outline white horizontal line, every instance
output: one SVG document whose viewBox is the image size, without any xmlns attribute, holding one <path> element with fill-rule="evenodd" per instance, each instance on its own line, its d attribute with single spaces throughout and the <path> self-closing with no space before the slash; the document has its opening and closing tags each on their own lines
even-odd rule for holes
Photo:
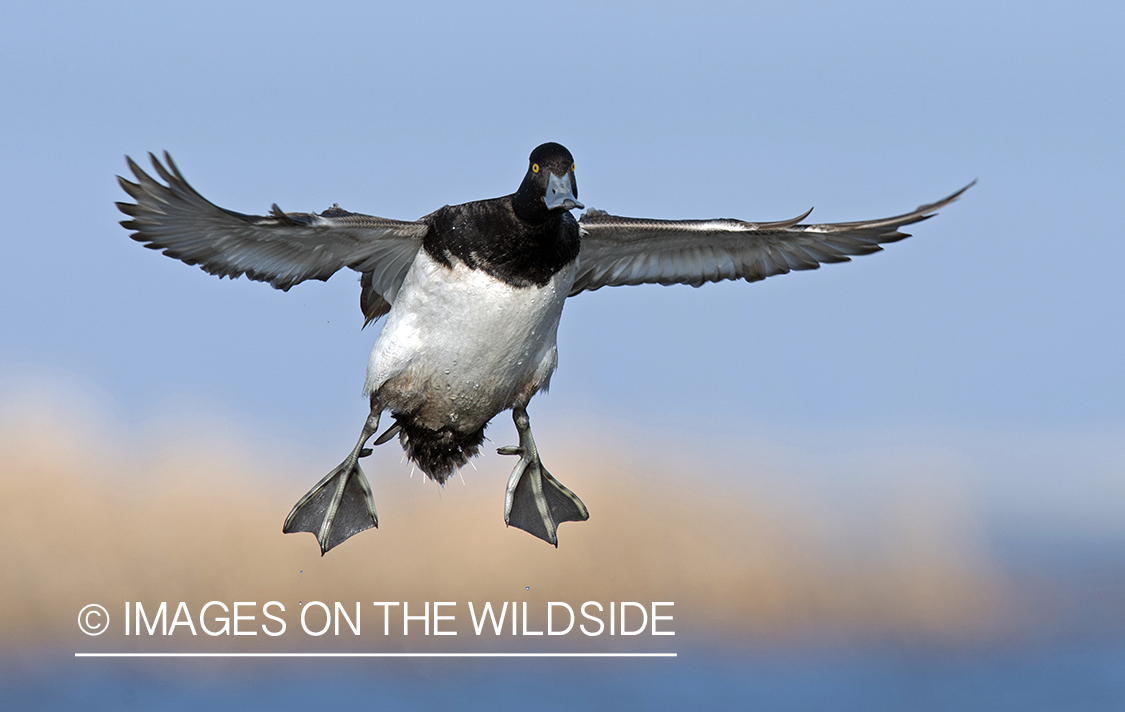
<svg viewBox="0 0 1125 712">
<path fill-rule="evenodd" d="M 521 657 L 532 658 L 656 658 L 678 657 L 676 653 L 484 653 L 431 653 L 417 652 L 395 653 L 251 653 L 245 652 L 223 653 L 147 653 L 95 652 L 93 653 L 74 653 L 75 657 L 108 658 L 296 658 L 517 658 Z"/>
</svg>

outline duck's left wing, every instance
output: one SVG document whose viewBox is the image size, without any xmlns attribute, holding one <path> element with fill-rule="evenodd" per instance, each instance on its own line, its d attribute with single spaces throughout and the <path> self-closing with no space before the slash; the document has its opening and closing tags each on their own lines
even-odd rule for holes
<svg viewBox="0 0 1125 712">
<path fill-rule="evenodd" d="M 823 263 L 848 261 L 850 256 L 867 254 L 881 250 L 880 245 L 909 237 L 898 228 L 930 218 L 936 211 L 956 200 L 976 181 L 947 197 L 896 217 L 856 222 L 800 225 L 810 212 L 790 220 L 767 223 L 754 223 L 731 219 L 695 220 L 661 220 L 619 217 L 595 210 L 587 211 L 579 220 L 582 237 L 576 279 L 570 295 L 607 286 L 644 284 L 687 284 L 698 287 L 707 282 L 741 279 L 752 282 L 794 270 L 816 269 Z"/>
</svg>

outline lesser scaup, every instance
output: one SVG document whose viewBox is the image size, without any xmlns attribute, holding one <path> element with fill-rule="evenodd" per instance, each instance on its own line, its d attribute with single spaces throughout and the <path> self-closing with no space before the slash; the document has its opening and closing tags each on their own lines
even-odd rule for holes
<svg viewBox="0 0 1125 712">
<path fill-rule="evenodd" d="M 335 206 L 321 213 L 284 213 L 275 204 L 267 216 L 244 215 L 215 206 L 190 187 L 166 152 L 163 163 L 149 154 L 160 183 L 127 158 L 137 183 L 119 177 L 120 185 L 137 203 L 118 203 L 133 240 L 224 278 L 245 275 L 284 291 L 307 279 L 325 280 L 344 266 L 361 273 L 361 307 L 367 323 L 387 315 L 368 364 L 365 388 L 371 411 L 352 453 L 293 506 L 282 530 L 315 533 L 323 553 L 363 530 L 379 526 L 373 495 L 359 464 L 385 410 L 395 422 L 372 443 L 377 446 L 397 435 L 407 455 L 428 477 L 442 483 L 479 451 L 490 419 L 511 409 L 520 443 L 497 452 L 521 457 L 508 480 L 504 521 L 557 546 L 557 525 L 589 518 L 584 503 L 544 468 L 531 433 L 526 408 L 533 395 L 546 388 L 557 363 L 556 334 L 565 298 L 604 287 L 648 283 L 693 285 L 731 279 L 751 281 L 878 251 L 881 245 L 908 237 L 897 228 L 924 220 L 959 197 L 969 186 L 939 201 L 892 218 L 845 223 L 799 224 L 809 213 L 786 221 L 755 223 L 731 219 L 671 220 L 625 218 L 590 209 L 577 221 L 569 211 L 583 206 L 578 200 L 573 156 L 558 143 L 546 143 L 533 150 L 520 188 L 513 195 L 442 208 L 415 221 L 398 221 L 349 212 Z"/>
</svg>

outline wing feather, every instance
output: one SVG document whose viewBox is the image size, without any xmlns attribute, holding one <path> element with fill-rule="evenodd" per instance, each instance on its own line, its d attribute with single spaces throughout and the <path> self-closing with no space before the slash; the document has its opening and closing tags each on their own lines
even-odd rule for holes
<svg viewBox="0 0 1125 712">
<path fill-rule="evenodd" d="M 266 282 L 283 291 L 307 279 L 325 280 L 344 267 L 364 273 L 365 293 L 362 304 L 366 315 L 369 303 L 383 302 L 388 310 L 428 230 L 426 223 L 393 220 L 349 212 L 335 206 L 321 213 L 284 213 L 275 204 L 267 216 L 246 215 L 213 205 L 189 185 L 166 151 L 163 163 L 150 153 L 155 178 L 125 157 L 136 182 L 118 177 L 120 185 L 136 203 L 117 202 L 118 209 L 130 218 L 120 223 L 133 233 L 129 236 L 148 247 L 221 277 L 233 278 L 244 275 L 251 279 Z"/>
<path fill-rule="evenodd" d="M 661 220 L 613 216 L 598 210 L 587 211 L 580 219 L 582 242 L 577 274 L 571 295 L 603 287 L 648 283 L 701 285 L 705 283 L 731 279 L 759 280 L 791 271 L 817 269 L 822 263 L 847 262 L 851 257 L 876 252 L 885 244 L 909 237 L 898 228 L 928 219 L 938 210 L 958 199 L 975 181 L 945 198 L 895 217 L 842 223 L 800 224 L 812 211 L 792 219 L 768 223 L 754 223 L 731 219 L 691 220 Z"/>
</svg>

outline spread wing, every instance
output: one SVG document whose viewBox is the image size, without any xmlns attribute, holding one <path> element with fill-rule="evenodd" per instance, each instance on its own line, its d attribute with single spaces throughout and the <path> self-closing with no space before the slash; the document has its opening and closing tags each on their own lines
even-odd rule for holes
<svg viewBox="0 0 1125 712">
<path fill-rule="evenodd" d="M 570 295 L 603 287 L 649 283 L 701 285 L 705 283 L 738 278 L 751 282 L 795 270 L 817 269 L 821 263 L 849 261 L 850 256 L 867 254 L 881 250 L 880 245 L 909 237 L 898 228 L 930 218 L 935 212 L 955 200 L 976 181 L 945 198 L 896 217 L 857 222 L 803 225 L 799 224 L 810 212 L 790 220 L 768 223 L 754 223 L 731 219 L 677 221 L 618 217 L 596 210 L 587 211 L 579 220 L 582 236 L 576 279 Z"/>
<path fill-rule="evenodd" d="M 387 312 L 421 244 L 428 227 L 422 222 L 397 221 L 349 212 L 336 206 L 319 214 L 282 212 L 275 204 L 268 216 L 246 215 L 221 208 L 207 201 L 187 183 L 166 151 L 163 164 L 150 153 L 153 169 L 166 185 L 151 177 L 127 156 L 127 162 L 137 182 L 117 177 L 122 187 L 136 203 L 117 203 L 118 208 L 131 218 L 120 223 L 132 232 L 131 237 L 146 246 L 221 277 L 233 278 L 244 275 L 284 291 L 307 279 L 326 280 L 344 266 L 363 273 L 364 288 L 361 303 L 369 322 Z"/>
</svg>

